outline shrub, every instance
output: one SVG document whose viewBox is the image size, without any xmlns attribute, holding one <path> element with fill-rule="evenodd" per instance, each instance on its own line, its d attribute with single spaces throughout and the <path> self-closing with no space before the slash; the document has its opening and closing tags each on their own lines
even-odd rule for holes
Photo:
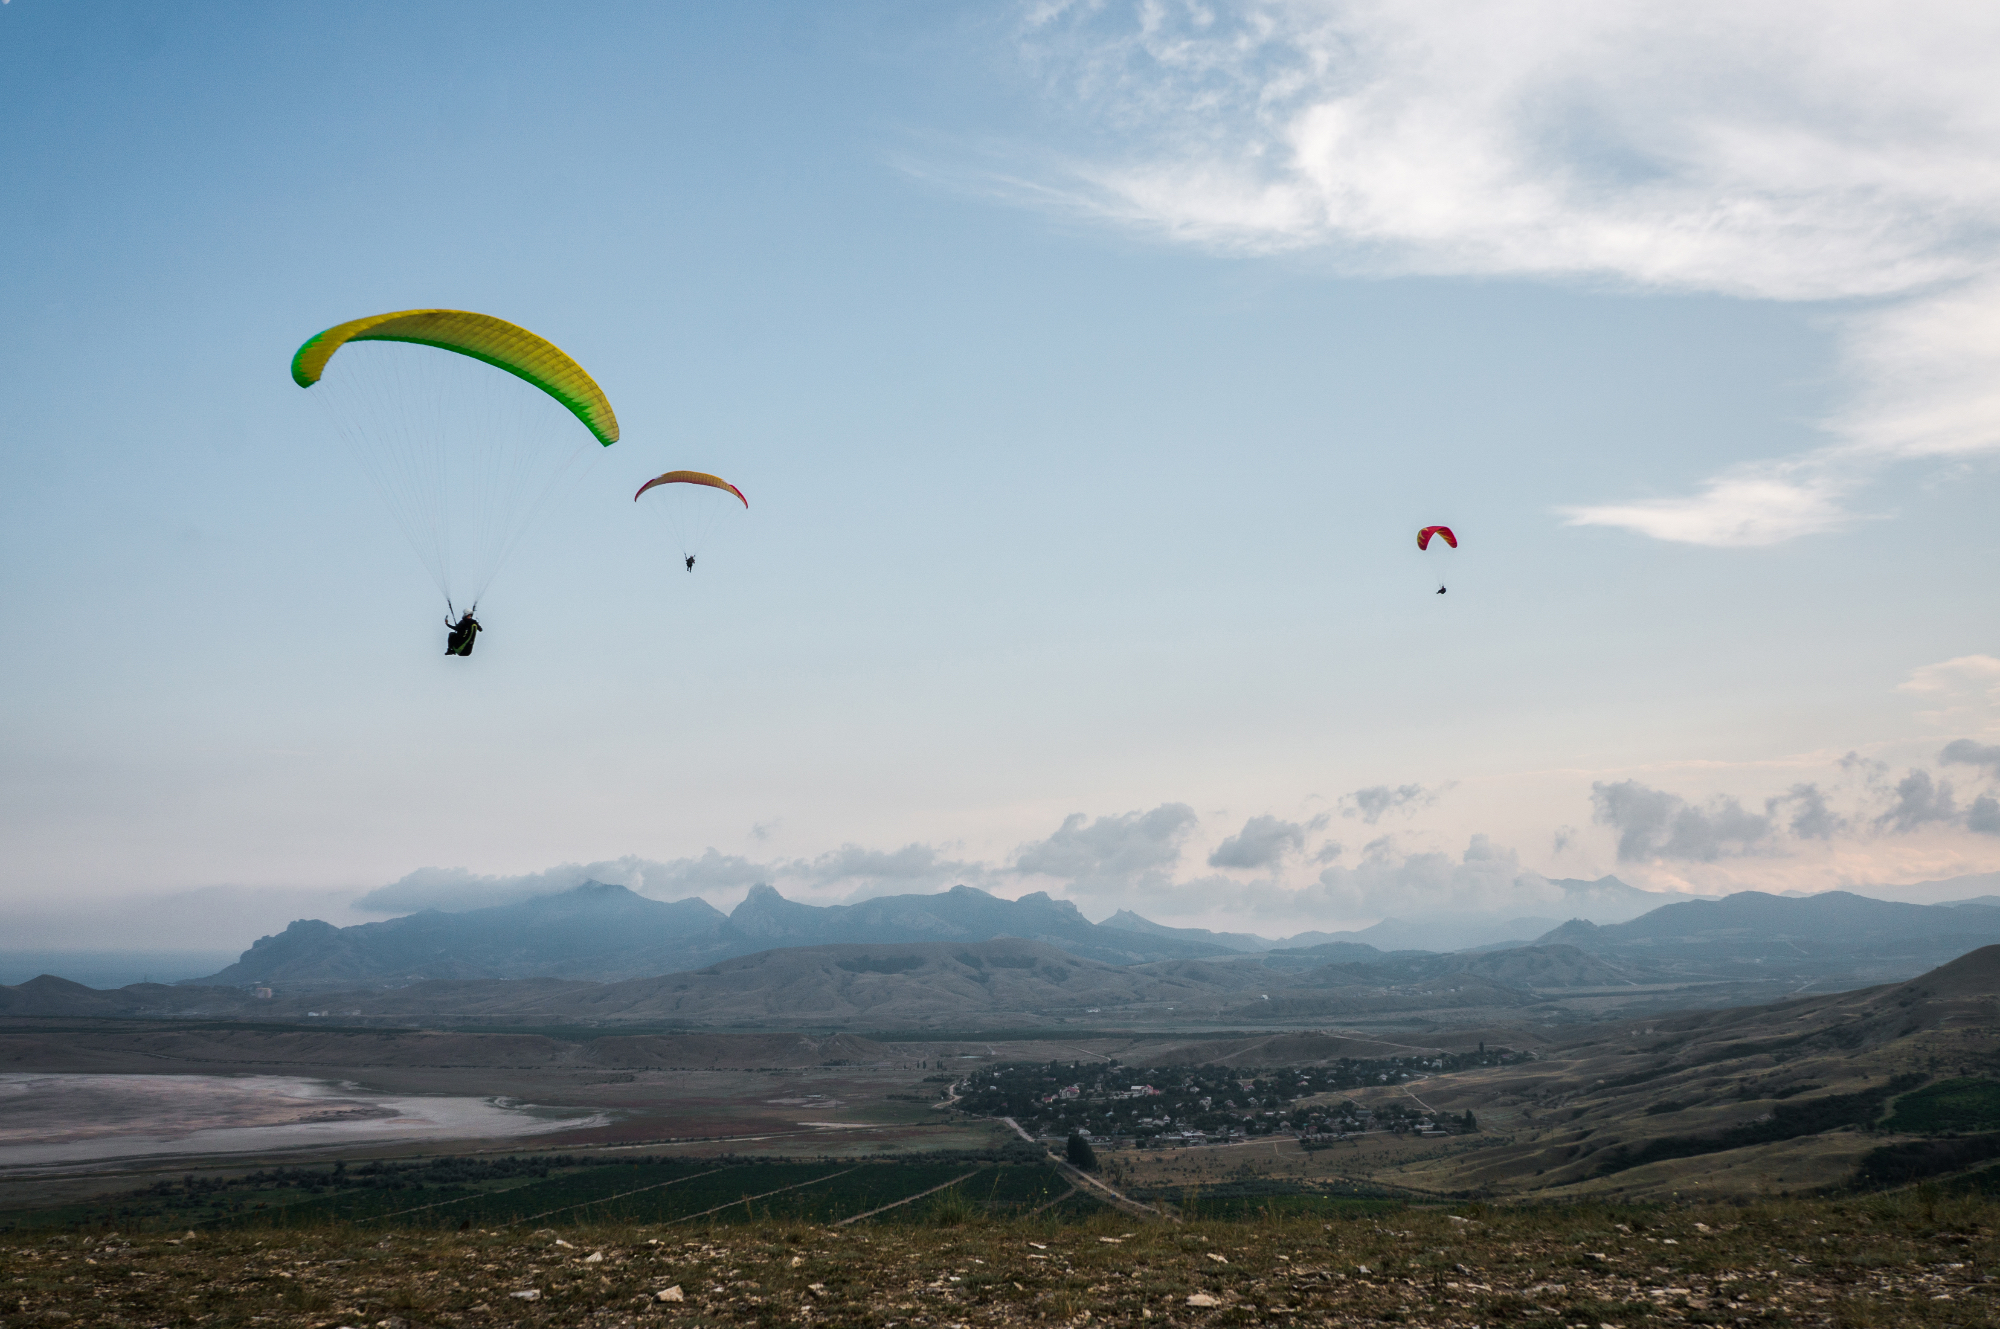
<svg viewBox="0 0 2000 1329">
<path fill-rule="evenodd" d="M 1080 1133 L 1072 1132 L 1068 1138 L 1066 1150 L 1068 1160 L 1071 1164 L 1084 1171 L 1094 1171 L 1097 1167 L 1097 1160 L 1089 1141 Z"/>
</svg>

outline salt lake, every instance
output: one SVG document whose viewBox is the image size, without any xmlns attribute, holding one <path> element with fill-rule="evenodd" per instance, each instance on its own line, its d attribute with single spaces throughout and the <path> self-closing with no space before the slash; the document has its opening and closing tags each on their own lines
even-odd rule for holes
<svg viewBox="0 0 2000 1329">
<path fill-rule="evenodd" d="M 0 1073 L 0 1169 L 160 1156 L 241 1153 L 428 1140 L 441 1141 L 532 1136 L 605 1125 L 610 1118 L 585 1109 L 537 1106 L 499 1097 L 397 1095 L 373 1092 L 353 1083 L 280 1076 L 135 1075 Z"/>
</svg>

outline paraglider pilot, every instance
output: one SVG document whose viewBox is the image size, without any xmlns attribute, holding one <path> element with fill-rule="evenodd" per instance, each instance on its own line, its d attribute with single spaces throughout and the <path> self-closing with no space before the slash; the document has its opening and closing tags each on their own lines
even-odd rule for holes
<svg viewBox="0 0 2000 1329">
<path fill-rule="evenodd" d="M 691 554 L 686 556 L 685 560 L 686 570 L 692 572 L 696 560 L 694 555 Z"/>
<path fill-rule="evenodd" d="M 474 617 L 472 612 L 468 609 L 455 624 L 447 619 L 449 634 L 446 653 L 451 656 L 470 657 L 476 637 L 481 630 L 481 626 Z"/>
</svg>

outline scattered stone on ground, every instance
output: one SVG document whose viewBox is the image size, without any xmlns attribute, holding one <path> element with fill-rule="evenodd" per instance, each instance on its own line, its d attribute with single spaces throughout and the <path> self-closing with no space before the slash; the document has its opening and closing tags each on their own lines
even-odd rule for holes
<svg viewBox="0 0 2000 1329">
<path fill-rule="evenodd" d="M 13 1325 L 199 1325 L 318 1329 L 352 1326 L 773 1324 L 980 1325 L 1165 1321 L 1179 1325 L 1615 1325 L 1991 1325 L 2000 1312 L 2000 1205 L 1984 1197 L 1911 1192 L 1844 1199 L 1779 1200 L 1742 1208 L 1438 1207 L 1352 1217 L 1146 1224 L 1135 1233 L 1124 1215 L 1063 1226 L 1026 1221 L 836 1228 L 772 1222 L 702 1228 L 610 1227 L 564 1229 L 576 1244 L 548 1233 L 488 1232 L 242 1229 L 198 1233 L 13 1233 L 0 1240 L 0 1324 Z"/>
</svg>

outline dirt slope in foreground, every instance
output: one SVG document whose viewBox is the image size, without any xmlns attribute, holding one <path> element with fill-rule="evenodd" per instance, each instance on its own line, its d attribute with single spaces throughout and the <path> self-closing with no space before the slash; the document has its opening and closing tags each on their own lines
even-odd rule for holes
<svg viewBox="0 0 2000 1329">
<path fill-rule="evenodd" d="M 1599 1324 L 1986 1325 L 1996 1312 L 2000 1211 L 1978 1198 L 1933 1205 L 1908 1197 L 1847 1204 L 1805 1203 L 1636 1214 L 1568 1206 L 1452 1213 L 1410 1210 L 1350 1219 L 1178 1224 L 1113 1217 L 1065 1227 L 1035 1223 L 867 1224 L 844 1228 L 756 1223 L 735 1226 L 436 1232 L 320 1229 L 269 1240 L 270 1233 L 71 1235 L 34 1241 L 0 1240 L 0 1272 L 20 1322 L 74 1325 L 244 1323 L 298 1329 L 330 1325 L 835 1324 L 1074 1325 L 1095 1322 L 1219 1325 L 1261 1322 L 1343 1325 Z"/>
</svg>

